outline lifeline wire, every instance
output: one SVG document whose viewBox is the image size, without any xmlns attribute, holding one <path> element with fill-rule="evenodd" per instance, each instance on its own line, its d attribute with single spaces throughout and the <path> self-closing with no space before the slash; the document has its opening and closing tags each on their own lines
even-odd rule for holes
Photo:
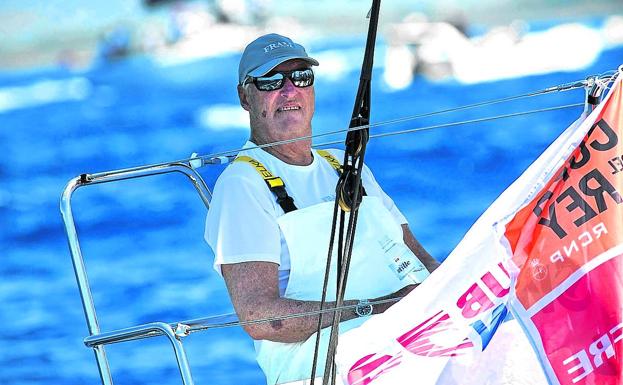
<svg viewBox="0 0 623 385">
<path fill-rule="evenodd" d="M 359 306 L 356 304 L 354 305 L 345 305 L 334 308 L 326 308 L 321 310 L 317 310 L 283 315 L 259 319 L 255 319 L 244 321 L 234 321 L 226 322 L 214 325 L 209 325 L 201 324 L 201 319 L 195 320 L 190 320 L 169 324 L 174 330 L 180 325 L 183 325 L 188 327 L 184 334 L 186 336 L 193 333 L 213 329 L 217 329 L 250 325 L 266 323 L 276 321 L 305 317 L 347 310 L 351 310 Z M 372 301 L 368 302 L 372 305 L 377 305 L 397 302 L 405 297 L 396 297 L 385 299 Z M 149 338 L 159 332 L 153 332 L 153 334 L 132 338 L 136 340 Z"/>
<path fill-rule="evenodd" d="M 589 81 L 583 80 L 551 87 L 538 91 L 514 96 L 491 100 L 448 109 L 408 116 L 351 128 L 335 130 L 322 133 L 283 140 L 245 148 L 241 148 L 182 160 L 179 162 L 186 162 L 194 160 L 203 160 L 206 164 L 218 163 L 213 161 L 222 156 L 232 156 L 244 150 L 260 149 L 285 144 L 291 143 L 302 140 L 318 138 L 358 130 L 405 122 L 433 116 L 440 115 L 491 105 L 532 97 L 544 95 L 549 93 L 566 91 L 586 87 Z M 473 121 L 455 122 L 455 125 L 469 123 Z M 342 143 L 341 140 L 336 142 L 328 142 L 331 144 Z M 566 106 L 560 108 L 566 108 Z"/>
<path fill-rule="evenodd" d="M 227 163 L 221 161 L 221 157 L 233 157 L 238 153 L 244 150 L 263 148 L 331 135 L 359 129 L 403 122 L 431 116 L 451 113 L 453 112 L 496 104 L 524 98 L 533 97 L 555 92 L 562 92 L 589 86 L 589 80 L 581 80 L 550 87 L 537 91 L 520 95 L 502 98 L 449 109 L 443 110 L 401 118 L 383 122 L 379 122 L 364 126 L 338 130 L 330 132 L 311 135 L 274 142 L 247 148 L 242 148 L 214 153 L 212 154 L 187 158 L 170 162 L 165 162 L 122 169 L 107 172 L 91 173 L 92 178 L 104 174 L 119 173 L 144 170 L 149 168 L 166 166 L 172 163 L 187 163 L 201 161 L 202 166 L 212 164 Z M 618 72 L 613 75 L 603 76 L 605 75 L 593 76 L 611 82 L 616 76 Z M 437 128 L 432 126 L 430 128 L 426 127 L 411 130 L 410 132 L 414 132 L 433 128 Z M 473 122 L 471 121 L 450 123 L 447 125 L 459 125 Z M 329 142 L 321 144 L 320 146 L 324 145 L 342 143 L 340 142 Z M 481 120 L 491 120 L 505 116 L 485 118 Z M 386 137 L 390 133 L 380 134 Z M 509 116 L 516 116 L 521 113 L 517 113 Z M 567 108 L 570 106 L 563 106 L 559 108 Z M 546 110 L 556 109 L 556 106 Z M 527 113 L 534 113 L 539 111 L 537 110 Z M 379 134 L 373 136 L 378 137 Z"/>
<path fill-rule="evenodd" d="M 321 310 L 317 310 L 299 313 L 296 313 L 273 317 L 244 321 L 235 321 L 223 323 L 216 326 L 212 325 L 200 325 L 192 326 L 189 330 L 189 332 L 193 332 L 217 328 L 222 328 L 236 326 L 244 326 L 248 325 L 266 323 L 274 321 L 285 320 L 294 318 L 298 318 L 323 314 L 347 310 L 351 310 L 357 307 L 358 303 L 354 305 L 344 305 L 337 307 L 325 308 Z M 372 305 L 379 305 L 381 304 L 397 302 L 405 297 L 396 297 L 387 299 L 372 301 L 368 301 Z"/>
<path fill-rule="evenodd" d="M 571 104 L 534 110 L 500 115 L 490 117 L 480 118 L 456 122 L 447 123 L 428 126 L 402 130 L 370 135 L 370 138 L 377 138 L 423 131 L 460 125 L 466 124 L 483 122 L 532 114 L 576 107 L 585 105 L 582 103 L 574 103 L 576 104 Z M 333 141 L 315 145 L 318 147 L 342 143 L 342 141 Z"/>
<path fill-rule="evenodd" d="M 206 162 L 205 164 L 211 164 L 210 161 L 221 156 L 234 155 L 244 150 L 260 149 L 285 144 L 291 143 L 302 140 L 311 139 L 359 130 L 406 122 L 423 118 L 476 108 L 491 105 L 548 94 L 549 93 L 566 91 L 586 87 L 589 83 L 585 80 L 569 83 L 547 88 L 542 90 L 519 95 L 486 101 L 453 108 L 425 113 L 368 124 L 345 129 L 334 130 L 312 135 L 303 136 L 254 146 L 247 148 L 241 148 L 234 150 L 225 151 L 209 155 L 200 156 L 180 161 L 181 162 L 200 159 Z M 330 142 L 331 144 L 342 143 L 342 140 L 337 142 Z M 463 123 L 458 121 L 457 125 Z"/>
</svg>

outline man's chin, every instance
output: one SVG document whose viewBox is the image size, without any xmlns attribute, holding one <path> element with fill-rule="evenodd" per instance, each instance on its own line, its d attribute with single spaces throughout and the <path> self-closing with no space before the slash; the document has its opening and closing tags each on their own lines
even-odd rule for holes
<svg viewBox="0 0 623 385">
<path fill-rule="evenodd" d="M 278 113 L 276 116 L 276 120 L 285 124 L 291 125 L 292 124 L 304 124 L 306 121 L 305 116 L 299 111 L 290 111 L 286 113 Z"/>
<path fill-rule="evenodd" d="M 288 110 L 286 111 L 278 111 L 275 113 L 276 117 L 281 117 L 300 116 L 304 116 L 303 111 L 301 110 Z"/>
</svg>

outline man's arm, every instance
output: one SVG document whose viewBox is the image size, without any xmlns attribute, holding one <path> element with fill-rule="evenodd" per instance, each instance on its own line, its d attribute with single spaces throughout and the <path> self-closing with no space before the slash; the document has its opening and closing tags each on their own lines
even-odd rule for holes
<svg viewBox="0 0 623 385">
<path fill-rule="evenodd" d="M 403 236 L 403 240 L 405 243 L 415 254 L 430 272 L 434 271 L 440 265 L 424 248 L 417 240 L 409 228 L 408 224 L 402 224 Z"/>
<path fill-rule="evenodd" d="M 244 321 L 255 320 L 292 314 L 316 311 L 320 310 L 320 301 L 306 301 L 284 298 L 279 296 L 278 280 L 278 265 L 270 262 L 242 262 L 244 263 L 226 264 L 221 266 L 222 271 L 232 302 L 240 320 Z M 317 331 L 318 315 L 252 324 L 244 326 L 245 331 L 255 340 L 263 339 L 279 342 L 295 342 L 304 341 Z M 377 300 L 403 296 L 413 289 L 416 285 L 410 285 L 390 295 L 372 300 Z M 353 310 L 342 311 L 342 321 L 350 320 L 357 317 Z M 325 313 L 322 318 L 322 327 L 328 327 L 332 322 L 332 313 Z M 374 305 L 374 314 L 383 312 L 394 303 Z M 357 305 L 357 300 L 344 301 L 344 305 Z M 334 302 L 327 302 L 325 308 L 334 307 Z"/>
</svg>

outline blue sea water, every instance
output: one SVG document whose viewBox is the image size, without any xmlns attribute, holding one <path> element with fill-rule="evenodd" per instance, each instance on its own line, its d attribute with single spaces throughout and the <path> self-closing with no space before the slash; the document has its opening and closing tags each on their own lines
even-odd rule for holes
<svg viewBox="0 0 623 385">
<path fill-rule="evenodd" d="M 0 99 L 0 275 L 0 384 L 98 384 L 99 380 L 93 354 L 81 341 L 88 334 L 59 212 L 59 199 L 66 183 L 76 175 L 186 158 L 193 152 L 205 154 L 239 147 L 249 135 L 236 113 L 237 98 L 235 92 L 237 56 L 231 55 L 174 66 L 163 66 L 145 56 L 100 65 L 84 72 L 55 69 L 0 74 L 0 87 L 12 100 Z M 205 208 L 193 189 L 181 176 L 171 175 L 78 189 L 73 200 L 74 213 L 102 331 L 154 321 L 169 322 L 228 312 L 232 310 L 222 281 L 212 269 L 212 253 L 202 240 Z M 581 113 L 582 107 L 371 140 L 366 157 L 378 180 L 408 218 L 417 237 L 433 255 L 442 261 L 485 208 Z M 382 68 L 375 70 L 372 91 L 372 122 L 376 122 L 534 91 L 616 68 L 623 60 L 623 47 L 605 50 L 597 62 L 581 71 L 556 73 L 471 85 L 453 82 L 433 83 L 419 76 L 406 90 L 392 91 L 380 81 Z M 197 384 L 261 384 L 265 380 L 255 363 L 251 340 L 240 329 L 232 328 L 194 334 L 184 340 Z M 116 384 L 180 384 L 172 351 L 164 338 L 110 346 L 107 351 Z M 315 132 L 324 132 L 347 127 L 357 83 L 363 37 L 341 40 L 339 49 L 360 53 L 348 56 L 355 64 L 334 77 L 317 77 Z M 576 90 L 375 129 L 374 133 L 582 102 L 585 93 Z M 221 165 L 203 169 L 203 177 L 211 186 L 222 169 Z M 320 40 L 310 51 L 323 52 L 328 44 Z"/>
</svg>

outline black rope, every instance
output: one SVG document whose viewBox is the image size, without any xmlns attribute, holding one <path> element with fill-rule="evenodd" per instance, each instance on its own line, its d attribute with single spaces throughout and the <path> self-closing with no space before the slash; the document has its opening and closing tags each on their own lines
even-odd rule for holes
<svg viewBox="0 0 623 385">
<path fill-rule="evenodd" d="M 338 202 L 336 198 L 334 205 L 331 233 L 328 250 L 329 250 L 326 264 L 325 271 L 330 271 L 331 265 L 331 256 L 334 245 L 336 225 L 337 224 L 338 206 Z M 317 332 L 316 337 L 311 373 L 312 385 L 313 385 L 314 380 L 317 369 L 317 363 L 319 351 L 320 336 L 320 332 Z M 320 312 L 317 327 L 317 331 L 322 329 L 322 325 L 324 306 L 326 302 L 326 290 L 323 290 L 322 293 L 320 307 Z M 323 288 L 328 287 L 329 274 L 325 274 L 323 284 Z M 330 311 L 338 311 L 338 306 L 334 309 Z M 339 226 L 342 227 L 342 221 Z M 341 220 L 343 220 L 342 216 Z"/>
<path fill-rule="evenodd" d="M 359 205 L 361 201 L 361 177 L 366 146 L 369 136 L 370 99 L 373 59 L 380 6 L 380 0 L 373 0 L 364 57 L 358 90 L 355 101 L 348 134 L 345 142 L 346 148 L 342 165 L 343 170 L 336 186 L 336 203 L 334 207 L 334 221 L 337 217 L 336 212 L 340 209 L 340 223 L 337 230 L 339 234 L 338 239 L 337 273 L 335 308 L 340 308 L 343 304 L 354 241 Z M 341 310 L 333 312 L 333 317 L 323 377 L 323 385 L 335 384 L 336 375 L 335 362 L 335 352 L 338 341 Z M 323 299 L 320 304 L 322 309 L 324 306 L 332 258 L 336 227 L 334 223 L 327 258 L 327 268 L 325 272 L 325 284 L 323 288 Z M 320 321 L 317 331 L 314 359 L 312 364 L 311 385 L 314 385 L 321 329 Z M 350 212 L 346 233 L 344 239 L 344 220 L 346 212 Z M 356 127 L 363 127 L 362 129 L 350 130 Z"/>
</svg>

